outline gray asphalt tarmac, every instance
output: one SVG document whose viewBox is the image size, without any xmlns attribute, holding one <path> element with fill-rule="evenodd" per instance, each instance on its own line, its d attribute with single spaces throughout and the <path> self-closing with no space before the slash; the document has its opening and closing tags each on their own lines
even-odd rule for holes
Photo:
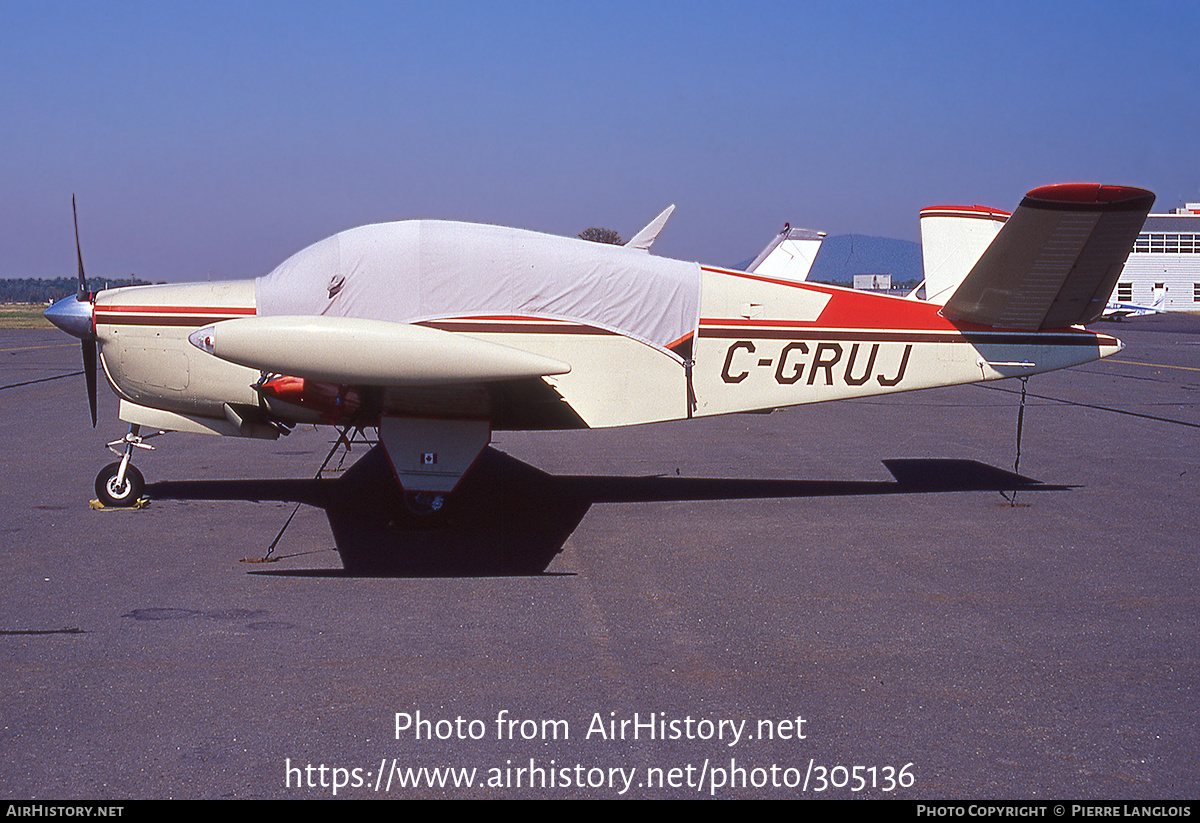
<svg viewBox="0 0 1200 823">
<path fill-rule="evenodd" d="M 892 477 L 882 460 L 958 459 L 1013 470 L 1019 383 L 1010 381 L 712 420 L 605 431 L 495 435 L 495 451 L 548 473 L 545 505 L 579 504 L 582 518 L 544 574 L 346 574 L 323 509 L 303 504 L 275 550 L 276 562 L 258 563 L 295 504 L 250 500 L 243 486 L 216 500 L 176 481 L 311 478 L 330 447 L 330 431 L 301 431 L 274 444 L 169 434 L 135 461 L 163 495 L 144 510 L 91 511 L 93 477 L 111 459 L 102 445 L 123 435 L 113 395 L 102 387 L 98 430 L 89 424 L 78 345 L 58 332 L 0 331 L 0 420 L 12 483 L 0 490 L 3 583 L 0 788 L 6 798 L 611 797 L 1193 798 L 1200 794 L 1198 491 L 1200 487 L 1200 318 L 1170 315 L 1106 326 L 1129 345 L 1105 361 L 1030 380 L 1020 473 L 1066 490 L 1021 490 L 1014 506 L 995 490 L 882 494 Z"/>
</svg>

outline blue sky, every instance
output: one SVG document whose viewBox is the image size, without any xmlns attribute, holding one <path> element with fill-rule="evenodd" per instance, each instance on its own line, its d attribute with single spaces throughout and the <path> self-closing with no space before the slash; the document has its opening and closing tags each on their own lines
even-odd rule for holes
<svg viewBox="0 0 1200 823">
<path fill-rule="evenodd" d="M 89 276 L 178 280 L 258 276 L 310 242 L 361 223 L 427 217 L 507 224 L 567 235 L 597 224 L 631 235 L 671 202 L 678 209 L 654 248 L 658 254 L 726 265 L 752 257 L 786 221 L 835 234 L 858 233 L 917 240 L 917 210 L 932 204 L 979 203 L 1009 209 L 1033 186 L 1077 180 L 1138 185 L 1158 193 L 1157 212 L 1200 197 L 1200 2 L 941 3 L 395 2 L 0 2 L 0 277 L 73 276 L 70 197 L 78 195 L 84 258 Z"/>
</svg>

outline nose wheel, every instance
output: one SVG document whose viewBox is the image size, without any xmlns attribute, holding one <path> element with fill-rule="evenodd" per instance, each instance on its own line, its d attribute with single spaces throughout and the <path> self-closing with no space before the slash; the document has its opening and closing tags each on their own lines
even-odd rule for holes
<svg viewBox="0 0 1200 823">
<path fill-rule="evenodd" d="M 122 462 L 112 463 L 103 468 L 96 477 L 95 490 L 98 498 L 106 507 L 133 507 L 141 497 L 146 485 L 142 474 L 134 465 L 126 465 L 122 476 Z"/>
<path fill-rule="evenodd" d="M 145 437 L 140 435 L 140 426 L 133 423 L 125 437 L 107 445 L 110 451 L 121 456 L 121 460 L 105 466 L 96 477 L 95 488 L 98 500 L 106 507 L 131 507 L 135 506 L 145 490 L 145 481 L 143 475 L 131 462 L 133 451 L 136 447 L 153 451 L 153 447 L 144 443 Z M 154 437 L 159 433 L 150 433 L 147 437 Z M 122 451 L 117 450 L 117 446 L 124 446 Z"/>
</svg>

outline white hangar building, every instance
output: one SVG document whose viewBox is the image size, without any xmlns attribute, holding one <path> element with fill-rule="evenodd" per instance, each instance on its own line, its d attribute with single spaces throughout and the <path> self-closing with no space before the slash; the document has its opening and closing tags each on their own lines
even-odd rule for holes
<svg viewBox="0 0 1200 823">
<path fill-rule="evenodd" d="M 1169 311 L 1200 311 L 1200 203 L 1189 203 L 1169 214 L 1150 214 L 1147 219 L 1121 274 L 1111 299 L 1117 302 L 1151 305 L 1160 294 L 1166 297 L 1162 308 Z"/>
</svg>

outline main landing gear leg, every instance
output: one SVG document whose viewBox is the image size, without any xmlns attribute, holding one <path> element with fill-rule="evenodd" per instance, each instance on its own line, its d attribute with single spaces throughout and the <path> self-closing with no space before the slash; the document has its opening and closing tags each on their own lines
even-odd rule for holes
<svg viewBox="0 0 1200 823">
<path fill-rule="evenodd" d="M 95 483 L 95 490 L 101 503 L 110 507 L 133 507 L 140 498 L 145 488 L 145 482 L 142 473 L 131 463 L 133 448 L 153 450 L 152 446 L 144 444 L 139 424 L 131 424 L 130 429 L 123 439 L 109 444 L 109 450 L 122 455 L 121 460 L 104 467 L 97 476 Z M 124 444 L 124 453 L 119 452 L 113 447 Z"/>
</svg>

